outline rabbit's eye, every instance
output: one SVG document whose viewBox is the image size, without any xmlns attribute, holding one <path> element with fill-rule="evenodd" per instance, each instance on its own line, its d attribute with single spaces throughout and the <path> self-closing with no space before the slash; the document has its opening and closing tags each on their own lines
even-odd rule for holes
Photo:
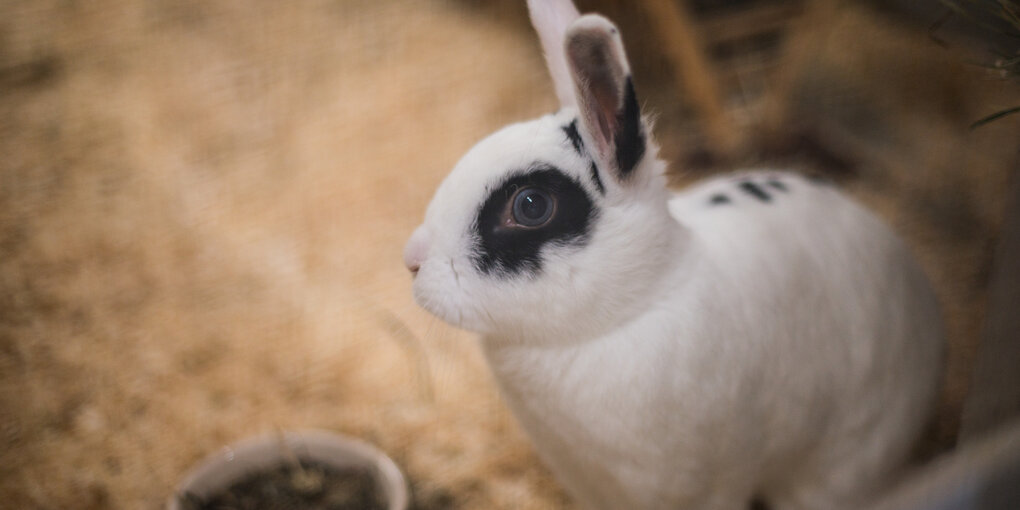
<svg viewBox="0 0 1020 510">
<path fill-rule="evenodd" d="M 589 240 L 592 225 L 598 215 L 598 210 L 582 185 L 559 169 L 536 161 L 522 173 L 508 175 L 506 180 L 490 191 L 479 209 L 472 227 L 472 236 L 477 240 L 475 266 L 484 274 L 510 277 L 522 273 L 537 274 L 542 270 L 544 249 L 554 250 L 569 246 L 584 246 Z"/>
<path fill-rule="evenodd" d="M 512 211 L 513 220 L 519 225 L 525 227 L 539 227 L 548 222 L 553 215 L 556 207 L 555 199 L 547 192 L 538 188 L 524 188 L 517 192 L 513 198 Z"/>
</svg>

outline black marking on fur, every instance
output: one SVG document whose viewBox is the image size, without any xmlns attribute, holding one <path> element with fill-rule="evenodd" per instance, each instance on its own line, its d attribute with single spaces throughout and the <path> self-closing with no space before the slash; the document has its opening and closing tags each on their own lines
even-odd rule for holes
<svg viewBox="0 0 1020 510">
<path fill-rule="evenodd" d="M 562 127 L 563 130 L 574 149 L 580 156 L 588 157 L 586 153 L 585 153 L 583 141 L 577 128 L 577 119 L 573 119 L 570 124 Z"/>
<path fill-rule="evenodd" d="M 727 195 L 721 194 L 715 194 L 710 197 L 709 203 L 712 205 L 719 205 L 731 203 L 731 199 Z"/>
<path fill-rule="evenodd" d="M 627 177 L 644 155 L 646 148 L 645 138 L 643 134 L 640 110 L 631 77 L 628 75 L 625 86 L 622 109 L 617 115 L 617 129 L 614 135 L 614 142 L 616 150 L 616 161 L 621 177 Z"/>
<path fill-rule="evenodd" d="M 542 269 L 541 251 L 548 246 L 583 246 L 587 243 L 592 225 L 597 213 L 592 200 L 577 181 L 558 169 L 546 164 L 538 163 L 518 174 L 512 175 L 491 192 L 480 208 L 475 224 L 477 249 L 475 257 L 475 266 L 483 273 L 503 277 L 510 277 L 524 274 L 537 275 Z M 505 225 L 503 221 L 510 201 L 517 190 L 526 187 L 540 187 L 554 196 L 557 202 L 555 215 L 543 226 L 536 228 L 520 228 Z"/>
<path fill-rule="evenodd" d="M 806 179 L 810 182 L 816 185 L 823 186 L 828 186 L 832 185 L 832 181 L 828 178 L 822 175 L 814 173 L 806 174 Z"/>
<path fill-rule="evenodd" d="M 605 188 L 601 179 L 599 175 L 598 167 L 594 160 L 589 160 L 589 170 L 592 178 L 600 194 L 605 195 Z"/>
<path fill-rule="evenodd" d="M 788 188 L 786 184 L 776 179 L 771 179 L 766 183 L 771 187 L 782 192 L 787 192 Z"/>
<path fill-rule="evenodd" d="M 605 195 L 605 188 L 598 172 L 598 168 L 595 162 L 587 153 L 584 146 L 583 140 L 577 128 L 577 120 L 576 118 L 567 125 L 562 127 L 563 130 L 575 151 L 581 156 L 589 159 L 589 168 L 592 180 L 601 195 Z"/>
<path fill-rule="evenodd" d="M 750 195 L 763 202 L 768 202 L 772 199 L 765 190 L 755 183 L 750 181 L 744 181 L 739 184 L 739 187 L 744 191 Z"/>
</svg>

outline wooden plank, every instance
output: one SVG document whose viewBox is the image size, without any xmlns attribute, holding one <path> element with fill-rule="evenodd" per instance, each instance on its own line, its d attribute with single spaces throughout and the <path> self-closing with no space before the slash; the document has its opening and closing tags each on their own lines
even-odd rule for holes
<svg viewBox="0 0 1020 510">
<path fill-rule="evenodd" d="M 747 38 L 766 33 L 784 31 L 789 23 L 803 12 L 803 6 L 798 2 L 782 2 L 780 3 L 769 3 L 745 9 L 732 10 L 722 14 L 712 14 L 699 19 L 697 23 L 700 37 L 707 44 L 716 44 L 720 42 Z"/>
<path fill-rule="evenodd" d="M 726 113 L 720 88 L 697 36 L 698 31 L 692 23 L 688 13 L 673 0 L 646 0 L 641 3 L 648 13 L 653 28 L 663 43 L 663 50 L 673 65 L 674 78 L 682 89 L 680 96 L 689 102 L 703 125 L 705 137 L 710 150 L 722 155 L 731 153 L 739 144 L 739 133 Z"/>
<path fill-rule="evenodd" d="M 995 261 L 995 266 L 989 290 L 987 315 L 970 387 L 964 405 L 960 436 L 961 441 L 971 440 L 999 426 L 1010 418 L 1020 416 L 1020 178 L 1014 178 Z"/>
</svg>

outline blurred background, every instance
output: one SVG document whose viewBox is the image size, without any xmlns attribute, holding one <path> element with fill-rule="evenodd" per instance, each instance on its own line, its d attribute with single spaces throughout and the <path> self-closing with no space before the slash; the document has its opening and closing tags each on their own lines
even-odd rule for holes
<svg viewBox="0 0 1020 510">
<path fill-rule="evenodd" d="M 400 252 L 439 182 L 472 143 L 504 124 L 549 113 L 558 107 L 522 0 L 325 0 L 226 2 L 191 0 L 0 1 L 0 506 L 11 508 L 159 508 L 194 462 L 234 440 L 283 429 L 322 428 L 361 437 L 389 452 L 410 478 L 418 508 L 570 508 L 501 403 L 471 336 L 450 328 L 414 306 Z M 830 177 L 889 221 L 911 245 L 938 290 L 951 337 L 945 389 L 938 419 L 924 448 L 930 455 L 953 447 L 976 356 L 1007 193 L 1018 169 L 1019 114 L 971 127 L 985 117 L 1020 105 L 1015 42 L 979 2 L 828 0 L 579 0 L 581 11 L 600 11 L 620 24 L 642 104 L 657 120 L 655 132 L 676 187 L 745 165 L 780 166 Z"/>
</svg>

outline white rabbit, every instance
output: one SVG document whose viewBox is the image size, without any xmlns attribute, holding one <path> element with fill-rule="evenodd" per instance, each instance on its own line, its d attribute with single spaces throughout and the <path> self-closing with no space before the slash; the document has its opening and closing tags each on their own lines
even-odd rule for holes
<svg viewBox="0 0 1020 510">
<path fill-rule="evenodd" d="M 926 279 L 902 243 L 882 222 L 830 186 L 788 173 L 757 171 L 715 179 L 678 194 L 669 193 L 649 126 L 640 113 L 621 39 L 613 23 L 597 15 L 580 16 L 569 0 L 528 2 L 562 106 L 559 112 L 502 129 L 471 148 L 441 185 L 404 253 L 418 303 L 441 319 L 482 334 L 482 347 L 504 397 L 555 476 L 578 502 L 591 509 L 747 509 L 755 499 L 776 510 L 852 508 L 872 497 L 892 481 L 931 413 L 940 377 L 944 339 L 937 304 Z"/>
</svg>

